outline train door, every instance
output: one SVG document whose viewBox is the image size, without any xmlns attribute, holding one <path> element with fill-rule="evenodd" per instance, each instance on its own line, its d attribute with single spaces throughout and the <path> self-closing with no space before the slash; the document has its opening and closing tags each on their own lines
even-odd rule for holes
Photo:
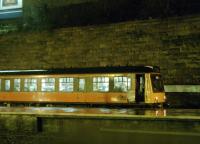
<svg viewBox="0 0 200 144">
<path fill-rule="evenodd" d="M 136 94 L 135 101 L 138 103 L 146 101 L 145 100 L 145 74 L 136 74 Z"/>
</svg>

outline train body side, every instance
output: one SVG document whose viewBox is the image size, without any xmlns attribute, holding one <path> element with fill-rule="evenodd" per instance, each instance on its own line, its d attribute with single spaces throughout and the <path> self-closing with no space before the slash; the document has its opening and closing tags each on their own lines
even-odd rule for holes
<svg viewBox="0 0 200 144">
<path fill-rule="evenodd" d="M 70 103 L 93 104 L 122 104 L 122 105 L 139 103 L 144 104 L 165 103 L 165 95 L 164 90 L 154 92 L 153 85 L 151 75 L 155 75 L 160 76 L 160 73 L 111 73 L 107 74 L 103 74 L 71 74 L 35 75 L 6 75 L 0 76 L 1 83 L 0 96 L 0 102 L 5 103 L 3 102 L 8 102 L 13 103 L 11 102 L 24 103 Z M 108 91 L 102 91 L 94 90 L 94 84 L 95 78 L 109 78 Z M 73 91 L 60 91 L 60 78 L 73 78 Z M 42 91 L 42 81 L 47 78 L 55 79 L 55 86 L 54 91 Z M 123 78 L 129 81 L 128 87 L 125 91 L 119 89 L 115 90 L 115 78 Z M 37 91 L 25 91 L 24 87 L 26 79 L 37 79 Z M 14 82 L 16 79 L 20 79 L 20 90 L 15 92 Z M 79 91 L 79 80 L 84 78 L 85 83 L 84 90 Z M 6 90 L 6 84 L 9 80 L 10 84 L 10 89 Z"/>
</svg>

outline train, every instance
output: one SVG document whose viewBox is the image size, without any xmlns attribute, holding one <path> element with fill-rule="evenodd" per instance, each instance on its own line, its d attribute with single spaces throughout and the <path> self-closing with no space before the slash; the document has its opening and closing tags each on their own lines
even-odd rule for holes
<svg viewBox="0 0 200 144">
<path fill-rule="evenodd" d="M 155 66 L 119 66 L 115 67 L 100 67 L 78 68 L 55 69 L 45 70 L 0 70 L 0 103 L 3 104 L 54 104 L 84 104 L 116 105 L 130 106 L 133 105 L 148 105 L 161 104 L 165 103 L 166 99 L 163 82 L 159 67 Z"/>
</svg>

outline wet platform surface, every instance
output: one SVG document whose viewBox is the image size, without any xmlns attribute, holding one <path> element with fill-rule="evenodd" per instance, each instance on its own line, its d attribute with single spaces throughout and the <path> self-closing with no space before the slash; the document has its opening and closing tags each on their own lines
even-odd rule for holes
<svg viewBox="0 0 200 144">
<path fill-rule="evenodd" d="M 153 109 L 119 108 L 115 108 L 73 107 L 0 107 L 0 143 L 5 144 L 9 143 L 22 144 L 36 144 L 34 143 L 42 144 L 44 143 L 53 144 L 57 143 L 62 144 L 71 143 L 84 144 L 82 143 L 108 144 L 112 143 L 119 144 L 128 144 L 132 143 L 139 144 L 147 144 L 163 143 L 178 144 L 199 143 L 200 139 L 200 109 L 167 109 L 159 108 Z"/>
<path fill-rule="evenodd" d="M 85 107 L 0 107 L 0 114 L 15 114 L 44 115 L 54 115 L 54 116 L 58 115 L 62 116 L 69 115 L 98 115 L 113 116 L 117 115 L 118 116 L 136 116 L 165 117 L 195 117 L 200 119 L 200 109 L 165 109 L 161 108 L 151 109 L 128 108 L 99 108 L 89 107 L 91 108 Z"/>
</svg>

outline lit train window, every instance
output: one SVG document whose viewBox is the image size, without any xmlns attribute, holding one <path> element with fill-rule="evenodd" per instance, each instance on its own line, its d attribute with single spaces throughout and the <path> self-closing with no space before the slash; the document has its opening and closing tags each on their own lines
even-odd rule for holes
<svg viewBox="0 0 200 144">
<path fill-rule="evenodd" d="M 5 80 L 5 91 L 10 91 L 10 80 Z"/>
<path fill-rule="evenodd" d="M 131 83 L 131 79 L 127 77 L 114 77 L 114 91 L 117 91 L 126 92 L 130 89 Z"/>
<path fill-rule="evenodd" d="M 14 91 L 20 91 L 20 84 L 21 80 L 19 79 L 14 79 Z"/>
<path fill-rule="evenodd" d="M 79 91 L 84 91 L 85 89 L 85 79 L 79 79 Z"/>
<path fill-rule="evenodd" d="M 98 91 L 105 92 L 109 91 L 109 77 L 94 77 L 93 80 L 93 91 Z"/>
<path fill-rule="evenodd" d="M 52 92 L 50 91 L 55 91 L 55 78 L 44 78 L 42 79 L 42 83 L 41 87 L 42 87 L 41 91 Z"/>
<path fill-rule="evenodd" d="M 29 91 L 30 92 L 37 91 L 37 79 L 25 79 L 24 82 L 24 91 Z"/>
<path fill-rule="evenodd" d="M 59 81 L 59 91 L 66 92 L 72 92 L 74 88 L 74 83 L 73 85 L 74 79 L 72 78 L 60 78 Z"/>
</svg>

